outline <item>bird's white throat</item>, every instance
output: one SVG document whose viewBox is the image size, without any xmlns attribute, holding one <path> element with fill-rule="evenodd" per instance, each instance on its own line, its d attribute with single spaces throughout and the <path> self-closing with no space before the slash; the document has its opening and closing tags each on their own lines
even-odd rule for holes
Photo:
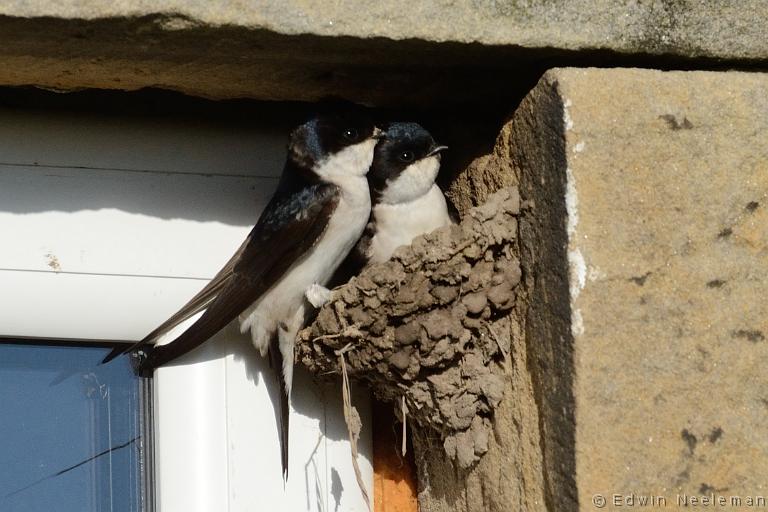
<svg viewBox="0 0 768 512">
<path fill-rule="evenodd" d="M 373 219 L 375 226 L 374 235 L 371 240 L 367 256 L 371 262 L 376 263 L 388 260 L 397 248 L 404 245 L 409 245 L 415 237 L 429 232 L 452 223 L 444 196 L 437 185 L 432 184 L 428 192 L 408 202 L 403 202 L 396 204 L 378 203 L 373 208 Z"/>
<path fill-rule="evenodd" d="M 378 140 L 370 138 L 359 143 L 349 146 L 319 162 L 314 168 L 314 172 L 324 180 L 342 186 L 339 182 L 350 176 L 360 177 L 366 175 L 371 165 L 373 157 L 373 150 Z"/>
<path fill-rule="evenodd" d="M 440 158 L 436 155 L 421 159 L 411 164 L 407 167 L 395 178 L 388 181 L 380 199 L 380 203 L 392 204 L 407 203 L 415 200 L 427 194 L 433 186 L 440 167 Z"/>
</svg>

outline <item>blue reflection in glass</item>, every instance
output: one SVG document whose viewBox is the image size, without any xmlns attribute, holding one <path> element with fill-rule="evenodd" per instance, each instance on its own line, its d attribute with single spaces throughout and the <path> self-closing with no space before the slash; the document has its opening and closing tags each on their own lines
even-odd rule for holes
<svg viewBox="0 0 768 512">
<path fill-rule="evenodd" d="M 142 482 L 140 470 L 142 444 L 141 381 L 132 371 L 127 357 L 121 357 L 106 365 L 99 364 L 110 348 L 76 345 L 62 346 L 10 343 L 0 343 L 0 510 L 4 512 L 74 512 L 105 511 L 116 512 L 141 510 Z"/>
</svg>

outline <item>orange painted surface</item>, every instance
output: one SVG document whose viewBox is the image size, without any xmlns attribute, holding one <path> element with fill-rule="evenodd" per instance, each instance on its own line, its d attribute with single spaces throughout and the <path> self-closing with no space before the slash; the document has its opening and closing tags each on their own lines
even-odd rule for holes
<svg viewBox="0 0 768 512">
<path fill-rule="evenodd" d="M 408 443 L 408 450 L 405 458 L 400 454 L 402 425 L 394 416 L 391 403 L 381 403 L 374 401 L 373 410 L 373 455 L 374 477 L 374 512 L 418 512 L 417 493 L 417 476 L 411 443 Z"/>
</svg>

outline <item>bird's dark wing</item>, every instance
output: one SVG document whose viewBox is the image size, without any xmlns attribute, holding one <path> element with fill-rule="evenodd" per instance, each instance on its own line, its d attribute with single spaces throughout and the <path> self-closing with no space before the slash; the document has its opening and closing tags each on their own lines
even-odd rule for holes
<svg viewBox="0 0 768 512">
<path fill-rule="evenodd" d="M 333 185 L 321 184 L 299 190 L 280 199 L 273 199 L 237 254 L 223 269 L 229 275 L 223 279 L 220 289 L 214 298 L 210 300 L 202 316 L 172 343 L 155 348 L 141 364 L 140 371 L 145 371 L 162 365 L 191 350 L 207 340 L 239 315 L 280 279 L 291 266 L 315 244 L 327 227 L 329 219 L 337 207 L 340 196 L 340 190 Z M 277 373 L 280 391 L 281 462 L 285 479 L 288 471 L 288 444 L 289 410 L 286 384 L 282 375 L 282 355 L 274 339 L 270 346 L 270 357 Z"/>
<path fill-rule="evenodd" d="M 170 344 L 156 347 L 142 363 L 140 370 L 149 370 L 170 361 L 200 345 L 228 324 L 280 279 L 296 260 L 315 244 L 327 226 L 328 222 L 338 203 L 340 194 L 336 186 L 328 184 L 315 184 L 288 194 L 273 197 L 258 222 L 234 257 L 230 260 L 205 289 L 198 294 L 174 316 L 135 346 L 140 346 L 155 340 L 165 324 L 171 327 L 204 307 L 205 311 L 199 319 Z"/>
<path fill-rule="evenodd" d="M 244 248 L 250 244 L 252 231 L 236 252 L 219 272 L 213 277 L 211 281 L 191 299 L 178 311 L 140 341 L 126 348 L 124 344 L 116 347 L 102 360 L 102 364 L 107 363 L 118 356 L 130 352 L 155 341 L 175 327 L 204 309 L 212 300 L 216 298 L 227 282 L 231 279 L 235 262 L 239 261 Z"/>
</svg>

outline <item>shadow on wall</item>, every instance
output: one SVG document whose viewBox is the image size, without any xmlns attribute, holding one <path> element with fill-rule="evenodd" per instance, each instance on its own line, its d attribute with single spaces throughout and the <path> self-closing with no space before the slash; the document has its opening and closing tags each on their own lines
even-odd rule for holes
<svg viewBox="0 0 768 512">
<path fill-rule="evenodd" d="M 39 91 L 5 89 L 0 92 L 0 211 L 23 214 L 41 212 L 72 212 L 111 209 L 165 219 L 184 219 L 203 222 L 214 221 L 244 227 L 254 224 L 260 211 L 273 192 L 283 166 L 288 132 L 311 111 L 311 104 L 258 102 L 245 100 L 215 102 L 157 90 L 146 90 L 135 93 L 92 91 L 63 95 Z M 490 152 L 504 117 L 512 110 L 512 105 L 500 109 L 456 108 L 437 110 L 379 110 L 374 113 L 379 121 L 396 120 L 418 121 L 425 126 L 441 144 L 449 145 L 438 182 L 444 187 L 475 158 Z"/>
</svg>

